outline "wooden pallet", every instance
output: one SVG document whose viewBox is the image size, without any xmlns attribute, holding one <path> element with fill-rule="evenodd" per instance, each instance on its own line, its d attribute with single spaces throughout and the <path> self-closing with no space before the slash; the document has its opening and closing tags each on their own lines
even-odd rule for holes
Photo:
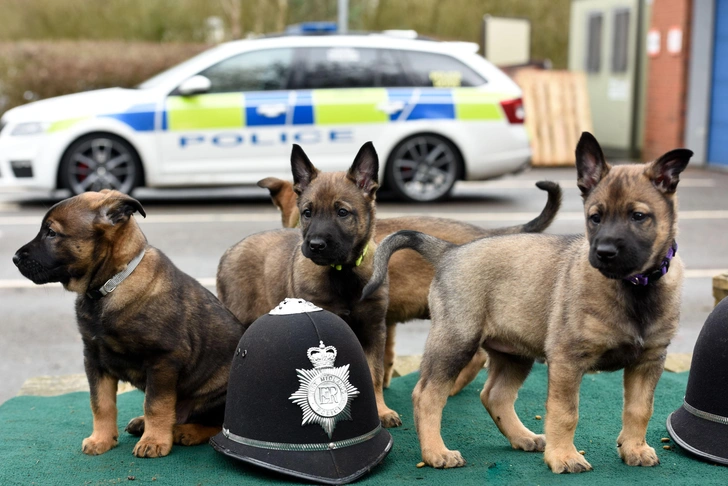
<svg viewBox="0 0 728 486">
<path fill-rule="evenodd" d="M 531 141 L 533 167 L 574 165 L 574 150 L 582 131 L 592 131 L 592 125 L 585 74 L 579 72 L 532 70 L 522 70 L 515 74 L 515 80 L 522 87 L 524 105 L 526 116 L 526 125 Z"/>
</svg>

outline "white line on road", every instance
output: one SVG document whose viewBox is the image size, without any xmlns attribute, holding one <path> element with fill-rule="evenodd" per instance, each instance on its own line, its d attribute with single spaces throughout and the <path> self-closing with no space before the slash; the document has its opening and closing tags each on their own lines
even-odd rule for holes
<svg viewBox="0 0 728 486">
<path fill-rule="evenodd" d="M 61 288 L 60 283 L 52 283 L 41 285 L 37 285 L 28 280 L 20 279 L 9 279 L 5 280 L 0 280 L 0 290 L 42 289 L 43 288 Z M 699 279 L 712 278 L 719 275 L 728 273 L 728 268 L 722 269 L 686 269 L 684 273 L 685 278 L 690 279 Z M 197 278 L 201 284 L 207 287 L 214 287 L 216 282 L 215 277 Z"/>
<path fill-rule="evenodd" d="M 460 182 L 456 188 L 462 188 L 463 190 L 478 189 L 514 189 L 533 188 L 536 182 L 543 180 L 551 180 L 547 176 L 542 179 L 525 180 L 523 179 L 510 179 L 487 181 L 476 181 Z M 696 178 L 692 179 L 680 179 L 680 188 L 691 187 L 696 187 L 700 188 L 709 187 L 715 187 L 716 183 L 713 179 L 701 178 Z M 560 179 L 551 181 L 557 183 L 564 188 L 576 189 L 576 176 L 572 179 Z"/>
<path fill-rule="evenodd" d="M 137 218 L 143 226 L 151 224 L 193 224 L 216 223 L 241 223 L 280 222 L 280 214 L 271 212 L 259 213 L 248 213 L 242 212 L 235 214 L 197 213 L 187 214 L 166 214 L 149 216 L 145 219 Z M 428 216 L 453 219 L 461 221 L 472 222 L 527 221 L 536 217 L 537 213 L 529 212 L 493 212 L 489 213 L 449 212 L 427 212 Z M 728 219 L 728 210 L 687 210 L 679 212 L 679 220 L 705 220 Z M 42 218 L 35 216 L 6 216 L 0 218 L 0 226 L 39 226 Z M 584 219 L 584 213 L 580 211 L 575 212 L 559 212 L 557 220 L 571 221 Z M 384 218 L 411 216 L 419 216 L 419 213 L 380 211 L 378 215 Z"/>
</svg>

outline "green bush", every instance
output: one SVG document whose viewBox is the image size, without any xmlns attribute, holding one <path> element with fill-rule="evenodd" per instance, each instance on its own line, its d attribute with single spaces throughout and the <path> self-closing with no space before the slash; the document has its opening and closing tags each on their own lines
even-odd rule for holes
<svg viewBox="0 0 728 486">
<path fill-rule="evenodd" d="M 118 39 L 157 42 L 202 42 L 206 40 L 205 21 L 209 16 L 223 18 L 230 33 L 233 18 L 241 35 L 280 31 L 285 25 L 305 21 L 337 19 L 337 0 L 0 0 L 0 40 L 41 39 Z M 528 18 L 532 23 L 532 53 L 534 59 L 552 59 L 555 68 L 566 68 L 570 0 L 349 0 L 349 26 L 353 30 L 413 29 L 423 34 L 447 39 L 477 42 L 480 36 L 481 20 L 484 14 Z"/>
<path fill-rule="evenodd" d="M 77 92 L 110 87 L 133 87 L 157 73 L 195 55 L 210 46 L 202 44 L 158 43 L 111 41 L 25 41 L 16 43 L 0 42 L 0 112 L 27 102 Z"/>
<path fill-rule="evenodd" d="M 337 20 L 337 0 L 0 0 L 0 112 L 29 101 L 80 91 L 116 86 L 131 87 L 156 73 L 205 49 L 206 19 L 214 15 L 225 20 L 227 33 L 235 31 L 242 35 L 280 31 L 288 24 L 316 20 Z M 533 59 L 551 59 L 555 68 L 565 68 L 567 63 L 569 0 L 349 0 L 349 30 L 415 29 L 421 34 L 443 39 L 478 42 L 481 34 L 481 21 L 484 14 L 529 18 L 532 25 L 531 45 Z M 234 20 L 238 29 L 230 28 Z"/>
</svg>

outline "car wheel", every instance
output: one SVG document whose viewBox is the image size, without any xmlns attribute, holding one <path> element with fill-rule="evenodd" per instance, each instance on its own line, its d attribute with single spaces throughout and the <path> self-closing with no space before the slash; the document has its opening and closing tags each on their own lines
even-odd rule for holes
<svg viewBox="0 0 728 486">
<path fill-rule="evenodd" d="M 142 180 L 142 170 L 141 163 L 137 154 L 130 144 L 120 137 L 108 134 L 92 134 L 80 138 L 71 145 L 66 152 L 60 165 L 59 174 L 59 183 L 60 187 L 69 189 L 75 196 L 87 191 L 98 191 L 104 189 L 112 189 L 128 194 L 136 187 L 140 185 Z"/>
<path fill-rule="evenodd" d="M 388 186 L 402 199 L 419 202 L 430 202 L 440 200 L 448 195 L 461 173 L 463 165 L 462 157 L 451 142 L 440 136 L 429 134 L 424 134 L 411 137 L 398 144 L 391 153 L 387 164 L 385 177 Z"/>
</svg>

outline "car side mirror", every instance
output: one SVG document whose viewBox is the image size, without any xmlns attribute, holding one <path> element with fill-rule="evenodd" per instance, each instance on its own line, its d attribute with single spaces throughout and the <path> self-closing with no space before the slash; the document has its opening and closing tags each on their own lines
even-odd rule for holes
<svg viewBox="0 0 728 486">
<path fill-rule="evenodd" d="M 208 92 L 211 88 L 211 81 L 207 77 L 200 75 L 195 75 L 182 82 L 177 89 L 180 95 L 185 96 L 191 96 Z"/>
</svg>

